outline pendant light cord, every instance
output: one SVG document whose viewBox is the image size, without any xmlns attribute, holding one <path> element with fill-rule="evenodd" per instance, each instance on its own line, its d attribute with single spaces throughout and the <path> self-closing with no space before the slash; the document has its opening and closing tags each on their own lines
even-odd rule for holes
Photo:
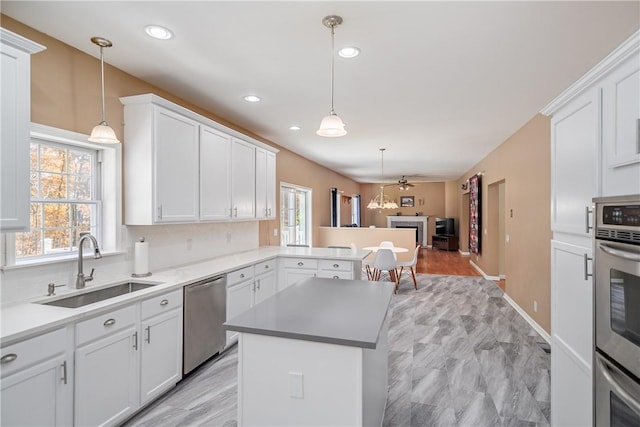
<svg viewBox="0 0 640 427">
<path fill-rule="evenodd" d="M 335 25 L 331 25 L 331 105 L 330 114 L 335 114 L 334 109 L 334 59 L 335 61 L 334 54 L 334 33 Z"/>
<path fill-rule="evenodd" d="M 103 46 L 100 46 L 101 68 L 101 87 L 102 109 L 102 120 L 101 124 L 106 124 L 106 119 L 105 112 L 106 108 L 105 101 L 104 68 L 104 63 Z"/>
</svg>

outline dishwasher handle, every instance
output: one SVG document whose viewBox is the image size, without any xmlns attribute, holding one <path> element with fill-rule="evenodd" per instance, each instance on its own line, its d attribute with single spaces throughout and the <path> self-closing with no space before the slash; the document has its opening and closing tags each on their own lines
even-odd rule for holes
<svg viewBox="0 0 640 427">
<path fill-rule="evenodd" d="M 198 282 L 185 286 L 185 292 L 189 293 L 194 292 L 210 287 L 214 285 L 224 285 L 225 281 L 225 276 L 219 276 L 214 278 L 205 280 L 200 282 Z"/>
</svg>

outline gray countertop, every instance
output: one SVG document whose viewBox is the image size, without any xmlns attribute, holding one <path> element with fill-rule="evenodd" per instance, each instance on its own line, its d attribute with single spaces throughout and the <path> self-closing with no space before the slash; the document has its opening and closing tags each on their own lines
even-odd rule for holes
<svg viewBox="0 0 640 427">
<path fill-rule="evenodd" d="M 264 335 L 366 348 L 376 348 L 378 337 L 383 325 L 394 289 L 394 284 L 390 282 L 372 282 L 357 280 L 342 280 L 318 278 L 308 278 L 280 292 L 225 323 L 225 328 L 229 330 Z"/>
</svg>

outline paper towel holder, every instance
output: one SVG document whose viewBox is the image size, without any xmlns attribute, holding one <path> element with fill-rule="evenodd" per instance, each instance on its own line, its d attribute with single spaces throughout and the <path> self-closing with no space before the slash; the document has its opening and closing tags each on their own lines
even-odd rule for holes
<svg viewBox="0 0 640 427">
<path fill-rule="evenodd" d="M 151 276 L 152 274 L 151 272 L 147 272 L 148 273 L 133 273 L 132 272 L 131 277 L 136 278 L 142 278 Z M 145 237 L 141 237 L 139 241 L 140 242 L 145 242 Z"/>
</svg>

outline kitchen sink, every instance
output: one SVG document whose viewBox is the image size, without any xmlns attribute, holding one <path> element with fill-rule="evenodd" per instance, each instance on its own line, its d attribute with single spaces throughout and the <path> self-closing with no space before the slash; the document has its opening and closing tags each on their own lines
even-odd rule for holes
<svg viewBox="0 0 640 427">
<path fill-rule="evenodd" d="M 134 292 L 148 288 L 155 285 L 150 283 L 131 282 L 127 282 L 106 288 L 99 289 L 81 294 L 55 300 L 46 302 L 42 302 L 39 304 L 70 308 L 76 308 L 102 301 L 118 296 Z"/>
</svg>

